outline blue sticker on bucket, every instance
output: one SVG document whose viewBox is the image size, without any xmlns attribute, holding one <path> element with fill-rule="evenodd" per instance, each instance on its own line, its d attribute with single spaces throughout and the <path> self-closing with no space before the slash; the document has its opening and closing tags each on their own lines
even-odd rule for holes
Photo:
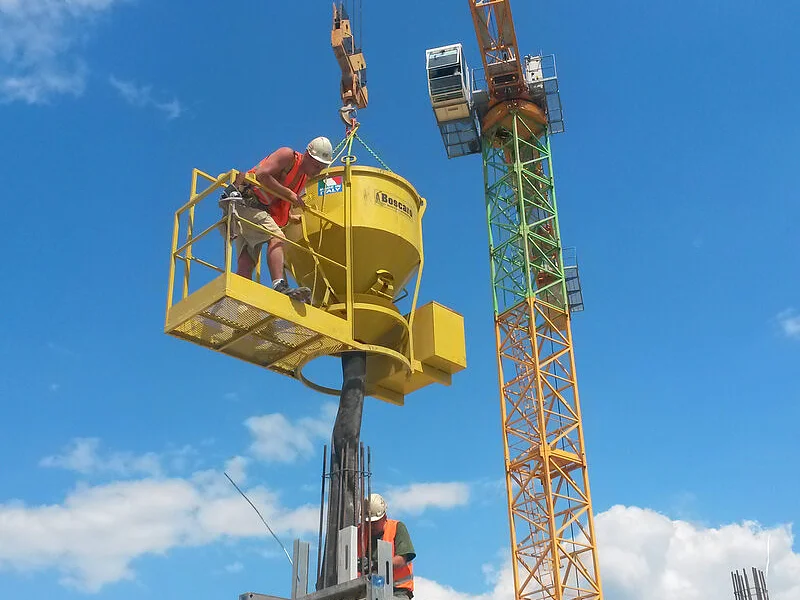
<svg viewBox="0 0 800 600">
<path fill-rule="evenodd" d="M 335 176 L 331 177 L 327 177 L 318 181 L 318 196 L 333 194 L 342 192 L 343 186 L 343 176 Z"/>
</svg>

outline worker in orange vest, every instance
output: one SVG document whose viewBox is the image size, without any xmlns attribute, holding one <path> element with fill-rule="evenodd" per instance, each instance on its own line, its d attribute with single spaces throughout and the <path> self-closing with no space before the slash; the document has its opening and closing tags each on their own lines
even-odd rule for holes
<svg viewBox="0 0 800 600">
<path fill-rule="evenodd" d="M 225 210 L 232 205 L 235 209 L 235 215 L 259 225 L 263 230 L 252 227 L 238 219 L 234 219 L 231 234 L 236 240 L 237 265 L 236 274 L 252 280 L 252 274 L 263 244 L 267 242 L 267 262 L 273 289 L 304 301 L 310 301 L 310 290 L 306 288 L 291 288 L 285 279 L 284 256 L 284 227 L 292 220 L 297 220 L 289 214 L 292 208 L 306 209 L 303 197 L 307 180 L 317 175 L 333 161 L 331 141 L 325 137 L 317 137 L 308 144 L 304 153 L 283 146 L 262 160 L 247 173 L 253 176 L 268 192 L 246 182 L 246 175 L 240 172 L 233 185 L 227 187 L 219 204 Z"/>
<path fill-rule="evenodd" d="M 367 531 L 371 531 L 372 539 L 372 552 L 371 563 L 375 563 L 377 559 L 377 540 L 382 540 L 388 542 L 392 545 L 393 561 L 394 597 L 400 599 L 409 599 L 413 598 L 414 583 L 412 562 L 416 556 L 410 536 L 404 522 L 387 518 L 387 503 L 380 494 L 372 493 L 366 504 L 365 527 Z M 366 545 L 368 541 L 365 534 L 362 538 L 362 544 Z M 361 554 L 367 554 L 365 549 Z"/>
</svg>

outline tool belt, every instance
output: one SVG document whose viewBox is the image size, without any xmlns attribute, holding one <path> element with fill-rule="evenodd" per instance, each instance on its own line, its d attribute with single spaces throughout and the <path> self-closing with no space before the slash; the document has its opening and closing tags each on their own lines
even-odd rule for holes
<svg viewBox="0 0 800 600">
<path fill-rule="evenodd" d="M 236 205 L 245 206 L 257 210 L 269 211 L 267 205 L 263 204 L 254 193 L 251 186 L 242 186 L 241 192 L 235 185 L 231 184 L 224 189 L 218 203 L 225 217 L 230 211 L 234 217 L 229 235 L 231 240 L 235 239 L 239 236 L 241 226 L 238 222 L 238 215 Z M 225 237 L 226 227 L 224 220 L 218 227 L 221 234 Z M 231 192 L 239 192 L 238 196 L 231 196 Z"/>
<path fill-rule="evenodd" d="M 251 208 L 263 210 L 268 210 L 268 205 L 264 204 L 256 195 L 251 185 L 244 185 L 241 191 L 242 200 L 243 204 Z"/>
<path fill-rule="evenodd" d="M 253 186 L 249 184 L 242 185 L 240 190 L 234 184 L 230 184 L 224 189 L 220 199 L 220 207 L 222 208 L 225 203 L 232 201 L 248 207 L 259 210 L 268 210 L 268 205 L 263 203 L 255 194 Z M 230 196 L 234 192 L 238 192 L 240 197 Z"/>
</svg>

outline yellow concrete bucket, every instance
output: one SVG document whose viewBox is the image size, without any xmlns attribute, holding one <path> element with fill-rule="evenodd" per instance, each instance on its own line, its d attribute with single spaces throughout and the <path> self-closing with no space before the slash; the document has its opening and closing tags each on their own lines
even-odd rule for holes
<svg viewBox="0 0 800 600">
<path fill-rule="evenodd" d="M 306 189 L 306 202 L 322 215 L 306 213 L 301 224 L 292 225 L 286 229 L 287 237 L 310 247 L 329 260 L 322 260 L 287 245 L 287 265 L 298 283 L 312 289 L 314 305 L 341 316 L 346 315 L 348 295 L 352 302 L 353 339 L 363 343 L 380 345 L 400 351 L 408 333 L 408 325 L 393 302 L 415 274 L 423 259 L 421 223 L 425 202 L 409 182 L 392 172 L 365 166 L 351 166 L 347 174 L 345 167 L 332 168 L 309 182 Z M 351 223 L 351 247 L 348 255 L 345 225 Z M 407 293 L 413 295 L 417 285 L 414 281 Z M 345 215 L 350 194 L 349 215 Z M 348 270 L 350 277 L 350 287 L 348 291 Z"/>
</svg>

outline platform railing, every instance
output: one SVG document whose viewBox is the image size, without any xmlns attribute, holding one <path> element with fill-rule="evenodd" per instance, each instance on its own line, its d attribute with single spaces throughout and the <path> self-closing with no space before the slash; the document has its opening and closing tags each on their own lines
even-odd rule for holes
<svg viewBox="0 0 800 600">
<path fill-rule="evenodd" d="M 174 213 L 167 307 L 167 316 L 174 305 L 190 296 L 190 280 L 192 276 L 192 265 L 198 265 L 228 277 L 232 276 L 233 250 L 233 240 L 231 235 L 234 217 L 244 224 L 263 232 L 270 238 L 274 235 L 265 228 L 239 215 L 234 216 L 232 210 L 220 211 L 224 214 L 196 234 L 196 210 L 203 201 L 232 184 L 241 173 L 234 169 L 215 177 L 195 167 L 192 172 L 190 199 Z M 354 311 L 372 308 L 355 300 L 352 278 L 353 250 L 351 225 L 352 221 L 352 197 L 347 185 L 349 177 L 345 176 L 345 195 L 344 216 L 345 240 L 344 264 L 314 249 L 307 232 L 305 219 L 301 217 L 302 240 L 295 241 L 282 236 L 283 242 L 311 256 L 314 263 L 314 287 L 318 281 L 326 288 L 324 296 L 329 303 L 331 296 L 341 303 L 334 292 L 325 269 L 344 269 L 347 284 L 344 314 L 341 318 L 348 322 L 351 340 L 354 336 Z M 402 324 L 405 331 L 401 350 L 397 350 L 383 346 L 353 342 L 352 346 L 399 360 L 411 373 L 415 368 L 412 331 L 417 304 L 423 266 L 422 258 L 417 271 L 411 303 L 411 309 L 407 316 L 396 315 L 398 322 Z M 213 232 L 221 232 L 224 242 L 224 256 L 222 264 L 199 256 L 195 250 L 199 242 L 206 239 Z M 307 204 L 303 213 L 331 224 L 340 225 L 333 218 Z M 184 267 L 179 296 L 176 302 L 177 267 L 182 262 Z M 261 284 L 262 251 L 256 264 L 255 281 Z M 303 377 L 302 368 L 299 376 L 306 384 L 332 394 L 338 391 L 314 385 Z M 246 182 L 267 191 L 251 174 L 246 174 Z M 345 171 L 349 171 L 350 163 L 345 159 L 354 157 L 346 156 L 341 158 L 345 165 Z M 420 240 L 421 236 L 421 220 L 425 207 L 424 201 L 420 207 Z M 185 239 L 181 234 L 181 221 L 185 217 Z"/>
<path fill-rule="evenodd" d="M 181 299 L 185 299 L 189 294 L 190 265 L 193 261 L 221 273 L 231 273 L 233 241 L 231 237 L 232 211 L 226 211 L 222 218 L 211 224 L 198 234 L 194 235 L 195 209 L 200 202 L 215 192 L 219 192 L 234 181 L 239 174 L 238 170 L 232 170 L 214 177 L 198 169 L 193 169 L 190 200 L 177 210 L 174 217 L 168 304 L 168 309 L 174 304 L 174 294 L 175 272 L 178 259 L 187 264 L 184 273 Z M 212 232 L 219 231 L 224 224 L 225 253 L 223 266 L 216 265 L 193 255 L 193 246 Z M 349 265 L 340 263 L 314 250 L 308 242 L 304 222 L 303 235 L 306 245 L 284 238 L 284 242 L 312 256 L 317 265 L 321 261 L 347 272 Z M 267 229 L 241 216 L 237 216 L 239 221 L 263 232 L 270 237 L 274 236 Z M 186 241 L 179 246 L 180 228 L 180 218 L 187 214 Z M 327 222 L 334 222 L 331 218 L 307 205 L 305 212 Z M 200 179 L 210 182 L 209 186 L 198 193 L 198 183 Z M 264 189 L 252 176 L 248 175 L 245 181 Z M 260 282 L 260 268 L 262 261 L 258 260 L 256 267 L 256 281 Z M 330 285 L 322 270 L 319 275 L 329 287 Z"/>
</svg>

